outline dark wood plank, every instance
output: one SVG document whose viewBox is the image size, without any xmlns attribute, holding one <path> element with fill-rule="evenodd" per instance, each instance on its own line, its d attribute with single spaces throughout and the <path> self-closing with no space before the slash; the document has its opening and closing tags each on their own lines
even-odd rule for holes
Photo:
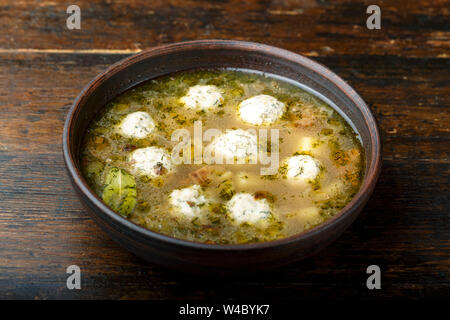
<svg viewBox="0 0 450 320">
<path fill-rule="evenodd" d="M 365 9 L 369 2 L 331 1 L 232 1 L 106 1 L 90 4 L 86 1 L 79 1 L 83 16 L 82 31 L 68 31 L 65 27 L 65 3 L 26 1 L 0 1 L 0 40 L 0 240 L 0 298 L 48 299 L 53 298 L 194 299 L 217 298 L 227 299 L 246 298 L 277 299 L 338 297 L 343 298 L 420 298 L 447 297 L 450 288 L 449 269 L 449 180 L 450 162 L 449 113 L 450 101 L 449 64 L 448 1 L 379 1 L 383 17 L 381 30 L 371 32 L 365 28 Z M 113 243 L 89 218 L 74 194 L 64 168 L 61 152 L 61 135 L 66 112 L 81 88 L 100 71 L 135 50 L 161 43 L 198 38 L 230 38 L 264 42 L 309 55 L 334 70 L 352 85 L 370 105 L 379 123 L 383 138 L 383 171 L 374 194 L 362 215 L 343 236 L 317 256 L 281 269 L 247 278 L 224 279 L 200 279 L 173 273 L 142 261 Z M 376 263 L 382 268 L 382 291 L 368 291 L 365 286 L 365 268 Z M 65 268 L 72 264 L 80 265 L 82 272 L 82 290 L 67 291 Z"/>
<path fill-rule="evenodd" d="M 65 23 L 67 2 L 2 1 L 0 8 L 2 30 L 6 36 L 0 38 L 0 48 L 17 49 L 25 48 L 46 49 L 85 49 L 136 50 L 162 43 L 196 39 L 219 38 L 257 41 L 283 47 L 311 55 L 360 54 L 393 55 L 423 57 L 447 57 L 449 46 L 448 19 L 448 0 L 409 1 L 376 1 L 382 9 L 382 30 L 371 31 L 366 28 L 366 8 L 374 2 L 347 0 L 329 1 L 309 0 L 301 2 L 294 0 L 241 1 L 237 0 L 213 1 L 181 1 L 177 0 L 137 1 L 76 1 L 82 12 L 82 30 L 68 30 Z"/>
</svg>

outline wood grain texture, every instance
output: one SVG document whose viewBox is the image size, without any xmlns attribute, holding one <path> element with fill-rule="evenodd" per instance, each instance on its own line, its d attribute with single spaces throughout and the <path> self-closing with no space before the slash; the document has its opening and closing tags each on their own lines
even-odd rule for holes
<svg viewBox="0 0 450 320">
<path fill-rule="evenodd" d="M 189 1 L 100 1 L 93 3 L 78 1 L 82 11 L 82 30 L 69 32 L 65 27 L 66 3 L 53 1 L 27 1 L 0 1 L 0 189 L 0 298 L 50 299 L 55 298 L 198 299 L 210 298 L 225 299 L 247 298 L 277 299 L 337 297 L 342 298 L 445 298 L 450 290 L 449 267 L 449 192 L 450 150 L 449 127 L 450 118 L 449 1 L 378 1 L 382 11 L 382 29 L 369 31 L 365 27 L 367 1 Z M 64 168 L 61 152 L 61 137 L 64 119 L 69 106 L 85 84 L 109 65 L 137 50 L 162 43 L 203 38 L 239 39 L 262 42 L 312 56 L 348 81 L 370 105 L 379 123 L 383 138 L 383 170 L 374 194 L 362 215 L 343 236 L 317 256 L 272 272 L 239 279 L 200 279 L 173 273 L 140 260 L 113 243 L 90 219 L 75 196 Z M 378 264 L 382 270 L 382 290 L 368 291 L 365 286 L 367 265 Z M 82 290 L 67 291 L 65 268 L 72 264 L 80 265 L 82 272 Z"/>
</svg>

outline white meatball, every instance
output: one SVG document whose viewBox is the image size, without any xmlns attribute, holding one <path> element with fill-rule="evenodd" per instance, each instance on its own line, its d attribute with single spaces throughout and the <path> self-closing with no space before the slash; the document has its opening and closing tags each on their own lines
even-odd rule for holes
<svg viewBox="0 0 450 320">
<path fill-rule="evenodd" d="M 123 136 L 133 138 L 142 139 L 149 135 L 155 129 L 155 124 L 153 120 L 149 114 L 145 112 L 140 111 L 128 114 L 121 122 L 119 128 L 120 131 Z"/>
<path fill-rule="evenodd" d="M 172 171 L 173 167 L 171 162 L 170 155 L 166 150 L 158 147 L 146 147 L 144 148 L 137 149 L 130 154 L 129 159 L 133 169 L 134 173 L 144 175 L 156 177 L 163 175 Z"/>
<path fill-rule="evenodd" d="M 235 223 L 240 224 L 245 222 L 254 224 L 255 223 L 265 221 L 271 216 L 270 206 L 266 199 L 260 199 L 256 200 L 251 194 L 247 193 L 237 193 L 228 201 L 227 206 L 231 217 Z"/>
<path fill-rule="evenodd" d="M 204 111 L 215 108 L 221 105 L 224 100 L 222 96 L 221 92 L 216 86 L 212 85 L 197 85 L 190 88 L 185 96 L 179 99 L 188 109 L 204 110 Z"/>
<path fill-rule="evenodd" d="M 320 171 L 319 164 L 317 160 L 308 155 L 297 155 L 287 159 L 287 171 L 286 176 L 290 179 L 300 181 L 305 181 L 312 180 L 316 178 Z"/>
<path fill-rule="evenodd" d="M 285 104 L 273 97 L 268 95 L 259 95 L 245 100 L 240 103 L 239 108 L 239 114 L 242 120 L 250 124 L 256 125 L 267 124 L 271 124 L 275 122 L 282 117 L 286 109 Z"/>
<path fill-rule="evenodd" d="M 252 162 L 257 160 L 257 137 L 255 133 L 240 129 L 229 130 L 215 139 L 208 147 L 214 150 L 216 158 L 219 157 L 223 159 L 223 163 L 227 162 L 226 159 L 234 159 L 235 156 L 239 164 L 240 163 Z"/>
<path fill-rule="evenodd" d="M 207 201 L 205 197 L 201 193 L 201 189 L 199 185 L 193 185 L 193 186 L 181 189 L 176 189 L 172 191 L 169 197 L 171 205 L 173 209 L 173 213 L 184 216 L 190 218 L 199 217 L 203 207 Z"/>
</svg>

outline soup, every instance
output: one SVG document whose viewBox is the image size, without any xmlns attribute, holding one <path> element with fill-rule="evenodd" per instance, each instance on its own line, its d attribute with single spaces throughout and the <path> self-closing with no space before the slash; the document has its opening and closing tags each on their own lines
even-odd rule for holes
<svg viewBox="0 0 450 320">
<path fill-rule="evenodd" d="M 336 111 L 321 100 L 293 84 L 266 75 L 233 70 L 199 70 L 179 73 L 151 80 L 124 93 L 110 102 L 90 125 L 82 145 L 81 162 L 83 174 L 93 191 L 117 213 L 150 230 L 177 238 L 205 243 L 228 244 L 270 241 L 300 233 L 319 225 L 340 211 L 352 198 L 360 187 L 364 170 L 364 152 L 356 132 Z"/>
</svg>

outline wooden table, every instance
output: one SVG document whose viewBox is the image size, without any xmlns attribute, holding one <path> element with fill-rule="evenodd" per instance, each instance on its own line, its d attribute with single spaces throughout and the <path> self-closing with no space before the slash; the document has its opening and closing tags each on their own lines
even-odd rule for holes
<svg viewBox="0 0 450 320">
<path fill-rule="evenodd" d="M 445 298 L 450 291 L 449 262 L 449 153 L 450 59 L 449 1 L 358 1 L 351 0 L 196 1 L 161 0 L 157 1 L 72 1 L 81 7 L 81 30 L 67 30 L 66 25 L 68 1 L 2 1 L 0 8 L 0 297 L 33 299 L 74 298 L 169 299 L 227 299 L 248 298 L 283 299 L 336 297 L 369 299 L 404 298 Z M 240 279 L 214 281 L 174 273 L 146 263 L 113 243 L 91 220 L 74 194 L 65 171 L 61 151 L 61 135 L 67 110 L 81 89 L 98 73 L 111 64 L 142 49 L 164 43 L 205 38 L 239 39 L 266 43 L 306 55 L 328 66 L 352 85 L 370 105 L 379 123 L 383 138 L 383 170 L 374 194 L 362 215 L 342 237 L 315 257 L 262 275 Z M 82 290 L 66 289 L 66 267 L 73 264 L 80 266 L 82 275 Z M 374 2 L 378 3 L 382 11 L 381 30 L 368 30 L 366 8 Z M 373 264 L 380 265 L 382 290 L 368 290 L 366 268 Z"/>
</svg>

